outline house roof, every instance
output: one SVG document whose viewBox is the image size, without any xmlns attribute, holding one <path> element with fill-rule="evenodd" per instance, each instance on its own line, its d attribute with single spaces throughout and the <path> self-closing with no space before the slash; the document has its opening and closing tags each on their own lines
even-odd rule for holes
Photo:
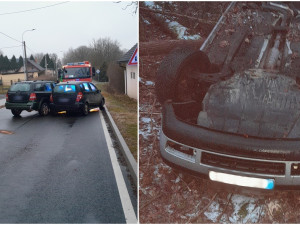
<svg viewBox="0 0 300 225">
<path fill-rule="evenodd" d="M 44 71 L 45 69 L 38 64 L 33 60 L 29 59 L 27 59 L 27 63 L 28 61 L 30 63 L 40 71 Z"/>
<path fill-rule="evenodd" d="M 137 47 L 137 44 L 135 44 L 132 48 L 121 57 L 118 61 L 119 62 L 125 62 L 127 63 L 131 58 L 134 52 Z"/>
</svg>

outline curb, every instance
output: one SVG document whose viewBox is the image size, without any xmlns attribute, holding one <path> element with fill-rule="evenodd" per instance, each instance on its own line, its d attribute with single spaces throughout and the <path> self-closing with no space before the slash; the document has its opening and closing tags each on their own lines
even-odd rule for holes
<svg viewBox="0 0 300 225">
<path fill-rule="evenodd" d="M 110 125 L 111 125 L 113 131 L 116 136 L 118 142 L 121 147 L 121 149 L 120 149 L 125 159 L 129 169 L 129 171 L 134 181 L 134 183 L 137 187 L 137 163 L 129 149 L 125 141 L 120 132 L 113 119 L 106 106 L 104 106 L 106 110 L 101 112 L 105 112 L 108 117 Z"/>
</svg>

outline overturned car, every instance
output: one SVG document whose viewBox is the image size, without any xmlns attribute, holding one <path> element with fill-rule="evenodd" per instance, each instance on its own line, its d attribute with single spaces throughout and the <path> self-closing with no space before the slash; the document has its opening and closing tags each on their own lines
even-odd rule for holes
<svg viewBox="0 0 300 225">
<path fill-rule="evenodd" d="M 170 53 L 163 61 L 157 72 L 156 83 L 156 92 L 163 109 L 160 143 L 161 156 L 167 163 L 203 175 L 211 180 L 228 184 L 263 189 L 291 188 L 300 187 L 300 56 L 300 12 L 293 4 L 263 3 L 248 3 L 239 2 L 230 4 L 198 52 L 188 49 L 177 49 Z"/>
</svg>

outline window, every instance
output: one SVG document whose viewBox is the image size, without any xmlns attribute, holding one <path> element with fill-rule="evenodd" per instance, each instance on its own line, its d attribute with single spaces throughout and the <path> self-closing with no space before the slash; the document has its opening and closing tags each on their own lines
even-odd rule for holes
<svg viewBox="0 0 300 225">
<path fill-rule="evenodd" d="M 46 83 L 45 86 L 45 91 L 52 91 L 52 88 L 50 83 Z"/>
<path fill-rule="evenodd" d="M 34 91 L 44 91 L 44 85 L 42 83 L 38 83 L 34 85 Z"/>
<path fill-rule="evenodd" d="M 74 85 L 57 85 L 56 87 L 55 85 L 54 92 L 59 93 L 75 93 L 76 91 L 76 86 Z"/>
<path fill-rule="evenodd" d="M 135 79 L 135 72 L 131 72 L 131 79 Z"/>
<path fill-rule="evenodd" d="M 91 91 L 88 85 L 88 83 L 83 83 L 84 89 L 85 91 L 90 92 Z"/>
<path fill-rule="evenodd" d="M 92 90 L 93 91 L 97 91 L 97 88 L 91 83 L 90 82 L 90 87 Z"/>
<path fill-rule="evenodd" d="M 29 91 L 30 89 L 30 84 L 28 83 L 16 83 L 18 84 L 14 84 L 10 87 L 10 91 Z"/>
</svg>

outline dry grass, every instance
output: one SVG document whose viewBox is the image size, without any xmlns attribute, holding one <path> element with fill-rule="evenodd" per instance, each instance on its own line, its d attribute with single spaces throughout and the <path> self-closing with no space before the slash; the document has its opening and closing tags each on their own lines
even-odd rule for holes
<svg viewBox="0 0 300 225">
<path fill-rule="evenodd" d="M 113 118 L 121 133 L 123 137 L 134 157 L 137 161 L 137 100 L 132 99 L 125 95 L 115 94 L 110 94 L 107 90 L 107 83 L 105 84 L 97 84 L 96 86 L 101 90 L 104 97 L 106 101 L 106 105 Z"/>
</svg>

